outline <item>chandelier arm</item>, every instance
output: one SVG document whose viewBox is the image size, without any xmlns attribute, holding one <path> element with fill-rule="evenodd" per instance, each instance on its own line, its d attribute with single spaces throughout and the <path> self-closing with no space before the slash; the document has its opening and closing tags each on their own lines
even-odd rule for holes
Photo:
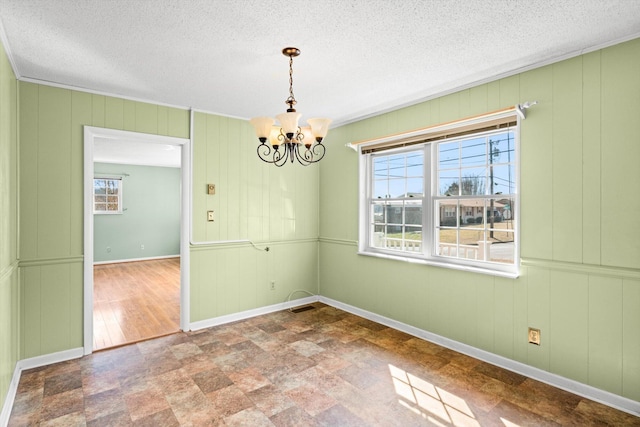
<svg viewBox="0 0 640 427">
<path fill-rule="evenodd" d="M 274 159 L 273 163 L 278 167 L 281 167 L 286 164 L 288 159 L 289 159 L 290 154 L 289 143 L 283 143 L 281 146 L 282 151 L 281 153 L 278 149 L 278 153 L 277 157 L 275 152 L 274 155 Z"/>
<path fill-rule="evenodd" d="M 280 146 L 276 149 L 266 143 L 262 143 L 258 146 L 257 151 L 258 157 L 263 161 L 267 163 L 275 164 L 277 166 L 281 166 L 285 163 L 278 164 L 284 156 L 286 162 L 286 148 L 287 147 Z M 285 151 L 285 153 L 283 156 L 283 151 Z"/>
</svg>

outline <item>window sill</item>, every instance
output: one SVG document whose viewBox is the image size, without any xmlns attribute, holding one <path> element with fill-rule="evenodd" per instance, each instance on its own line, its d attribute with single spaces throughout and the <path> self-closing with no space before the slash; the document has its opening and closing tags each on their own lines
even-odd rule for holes
<svg viewBox="0 0 640 427">
<path fill-rule="evenodd" d="M 489 275 L 514 279 L 519 278 L 519 271 L 513 272 L 490 269 L 491 268 L 483 268 L 467 265 L 463 265 L 431 259 L 419 258 L 379 252 L 359 251 L 356 253 L 359 255 L 368 256 L 411 263 L 452 269 L 455 270 Z"/>
</svg>

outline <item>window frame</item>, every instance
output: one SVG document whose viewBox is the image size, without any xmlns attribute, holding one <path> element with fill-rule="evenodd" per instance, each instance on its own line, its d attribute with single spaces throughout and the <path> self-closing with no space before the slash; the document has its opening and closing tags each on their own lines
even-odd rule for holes
<svg viewBox="0 0 640 427">
<path fill-rule="evenodd" d="M 413 141 L 406 143 L 406 133 L 357 144 L 359 154 L 359 231 L 358 254 L 437 266 L 513 278 L 518 277 L 520 265 L 520 133 L 521 127 L 520 118 L 508 111 L 500 116 L 508 118 L 510 122 L 516 122 L 513 127 L 496 129 L 495 132 L 513 131 L 514 140 L 514 153 L 513 168 L 516 181 L 513 192 L 508 196 L 514 200 L 511 212 L 515 212 L 512 218 L 515 224 L 513 229 L 514 243 L 514 263 L 505 263 L 448 257 L 437 254 L 436 239 L 439 224 L 435 208 L 439 196 L 438 187 L 438 144 L 469 138 L 474 135 L 485 135 L 495 131 L 488 131 L 483 120 L 476 120 L 476 131 L 465 129 L 465 135 L 455 135 L 456 125 L 450 126 L 452 137 L 425 138 L 416 131 L 412 132 L 413 139 L 422 136 L 422 141 Z M 409 152 L 423 149 L 424 161 L 424 173 L 423 198 L 411 198 L 422 200 L 422 246 L 419 252 L 402 251 L 373 246 L 373 205 L 374 159 L 383 156 Z M 482 198 L 488 200 L 492 194 L 484 194 L 480 197 L 470 196 L 460 196 L 455 198 Z M 489 229 L 485 224 L 484 229 L 487 234 Z M 486 210 L 482 216 L 486 219 Z M 374 151 L 368 148 L 375 147 Z"/>
<path fill-rule="evenodd" d="M 122 176 L 108 175 L 100 174 L 94 176 L 93 180 L 92 199 L 92 210 L 94 215 L 116 215 L 123 214 L 124 211 L 123 206 L 123 180 Z M 113 181 L 117 182 L 118 186 L 118 191 L 117 195 L 118 199 L 118 209 L 113 211 L 105 210 L 96 210 L 95 206 L 96 204 L 96 199 L 95 184 L 96 180 L 104 180 Z"/>
</svg>

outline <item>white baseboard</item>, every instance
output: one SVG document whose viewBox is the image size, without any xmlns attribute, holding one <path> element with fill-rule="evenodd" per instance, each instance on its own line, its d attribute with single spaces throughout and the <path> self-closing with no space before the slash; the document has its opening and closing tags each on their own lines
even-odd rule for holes
<svg viewBox="0 0 640 427">
<path fill-rule="evenodd" d="M 14 371 L 1 412 L 0 413 L 0 426 L 7 427 L 13 405 L 15 400 L 16 395 L 20 378 L 21 372 L 16 363 Z"/>
<path fill-rule="evenodd" d="M 476 348 L 468 345 L 406 324 L 320 295 L 319 301 L 329 305 L 398 330 L 469 356 L 561 389 L 634 415 L 640 417 L 640 402 L 629 399 L 564 377 Z"/>
<path fill-rule="evenodd" d="M 151 257 L 141 258 L 137 258 L 117 260 L 111 260 L 94 262 L 93 265 L 113 264 L 122 263 L 145 261 L 165 259 L 176 258 L 180 258 L 180 254 L 176 255 L 171 255 Z"/>
<path fill-rule="evenodd" d="M 237 321 L 290 308 L 319 301 L 319 296 L 311 296 L 285 302 L 231 314 L 195 322 L 189 324 L 190 330 L 197 330 L 220 325 Z"/>
<path fill-rule="evenodd" d="M 81 346 L 80 348 L 71 349 L 26 359 L 21 360 L 17 362 L 17 367 L 22 371 L 27 369 L 31 369 L 52 364 L 74 359 L 81 358 L 84 354 L 84 350 Z"/>
<path fill-rule="evenodd" d="M 82 357 L 83 355 L 83 348 L 77 348 L 21 360 L 16 363 L 13 376 L 0 414 L 0 426 L 7 427 L 12 408 L 14 404 L 17 391 L 22 371 Z"/>
</svg>

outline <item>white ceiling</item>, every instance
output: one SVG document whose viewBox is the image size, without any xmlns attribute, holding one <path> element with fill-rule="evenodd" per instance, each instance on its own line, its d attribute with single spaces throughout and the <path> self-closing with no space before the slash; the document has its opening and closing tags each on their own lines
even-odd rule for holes
<svg viewBox="0 0 640 427">
<path fill-rule="evenodd" d="M 288 59 L 280 53 L 284 46 L 300 47 L 302 55 L 294 60 L 294 91 L 302 117 L 325 116 L 340 124 L 433 97 L 442 93 L 617 42 L 640 36 L 640 0 L 247 0 L 0 0 L 0 20 L 3 30 L 3 41 L 19 79 L 53 83 L 82 89 L 242 118 L 283 113 L 288 92 Z"/>
</svg>

